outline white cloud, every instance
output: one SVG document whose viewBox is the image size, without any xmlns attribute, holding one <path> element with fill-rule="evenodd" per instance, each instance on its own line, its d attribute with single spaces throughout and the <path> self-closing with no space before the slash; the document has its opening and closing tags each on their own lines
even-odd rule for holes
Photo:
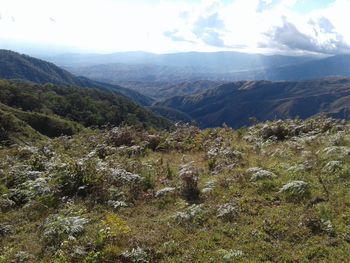
<svg viewBox="0 0 350 263">
<path fill-rule="evenodd" d="M 143 50 L 157 52 L 183 51 L 187 50 L 210 51 L 225 49 L 234 49 L 263 52 L 267 50 L 276 50 L 293 51 L 291 44 L 285 43 L 289 38 L 283 39 L 284 47 L 271 41 L 271 33 L 274 29 L 283 27 L 285 21 L 294 26 L 297 32 L 317 46 L 322 47 L 339 44 L 343 46 L 350 43 L 350 31 L 348 30 L 350 6 L 350 0 L 336 0 L 328 7 L 305 13 L 298 13 L 291 8 L 300 0 L 233 0 L 229 3 L 217 0 L 189 1 L 182 0 L 178 1 L 164 0 L 157 1 L 143 0 L 29 0 L 0 0 L 0 38 L 9 41 L 39 43 L 49 45 L 56 45 L 69 46 L 92 51 L 109 52 L 127 50 Z M 326 19 L 332 26 L 332 30 L 325 31 L 321 28 L 320 19 Z M 265 44 L 265 49 L 258 48 Z M 334 53 L 340 50 L 333 49 Z M 322 53 L 322 48 L 317 51 Z"/>
</svg>

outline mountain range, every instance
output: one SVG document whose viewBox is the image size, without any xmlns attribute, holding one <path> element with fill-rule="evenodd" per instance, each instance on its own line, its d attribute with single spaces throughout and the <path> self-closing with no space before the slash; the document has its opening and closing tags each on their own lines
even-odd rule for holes
<svg viewBox="0 0 350 263">
<path fill-rule="evenodd" d="M 346 54 L 324 57 L 298 56 L 269 55 L 247 54 L 236 52 L 217 52 L 207 53 L 195 52 L 168 54 L 163 55 L 140 52 L 128 52 L 102 55 L 67 55 L 62 58 L 49 58 L 57 63 L 65 66 L 68 70 L 76 75 L 84 76 L 94 80 L 122 86 L 157 100 L 163 100 L 174 96 L 193 95 L 229 82 L 249 80 L 291 81 L 308 80 L 337 76 L 342 77 L 350 77 L 350 55 Z"/>
<path fill-rule="evenodd" d="M 140 83 L 149 84 L 162 87 L 163 83 L 171 81 L 172 85 L 185 82 L 193 82 L 206 80 L 215 81 L 267 80 L 305 80 L 314 79 L 332 76 L 343 76 L 350 77 L 350 55 L 345 54 L 322 58 L 315 58 L 305 57 L 297 58 L 284 57 L 277 60 L 273 57 L 267 57 L 259 63 L 249 65 L 245 63 L 240 69 L 234 61 L 232 66 L 216 66 L 220 63 L 218 61 L 209 66 L 203 59 L 202 65 L 192 66 L 187 65 L 183 66 L 174 66 L 175 63 L 161 64 L 136 64 L 132 63 L 126 64 L 121 63 L 99 64 L 87 66 L 71 66 L 66 68 L 73 73 L 100 81 L 116 84 L 122 84 L 127 86 L 131 89 L 137 90 L 142 92 Z M 225 60 L 223 60 L 223 64 L 228 64 Z"/>
<path fill-rule="evenodd" d="M 128 52 L 124 53 L 120 53 L 100 55 L 80 55 L 76 54 L 66 55 L 62 57 L 52 57 L 47 59 L 64 67 L 74 74 L 84 76 L 96 80 L 109 83 L 126 85 L 131 89 L 138 90 L 142 86 L 138 83 L 150 83 L 154 86 L 160 86 L 164 83 L 170 80 L 171 84 L 175 84 L 192 81 L 201 81 L 205 80 L 218 81 L 232 81 L 243 80 L 247 78 L 252 79 L 262 76 L 262 72 L 271 69 L 287 67 L 320 60 L 320 57 L 300 56 L 270 55 L 250 54 L 235 52 L 194 52 L 167 54 L 156 54 L 140 52 Z M 142 91 L 143 94 L 148 91 Z"/>
<path fill-rule="evenodd" d="M 51 63 L 15 53 L 10 51 L 0 51 L 0 78 L 17 79 L 43 84 L 48 82 L 60 85 L 98 88 L 101 92 L 110 91 L 116 96 L 126 95 L 135 102 L 147 107 L 154 112 L 174 121 L 196 122 L 202 128 L 219 126 L 225 123 L 235 128 L 250 124 L 249 119 L 253 117 L 260 121 L 278 118 L 282 119 L 299 117 L 304 119 L 323 112 L 334 117 L 349 118 L 350 96 L 350 81 L 345 76 L 350 75 L 350 55 L 341 55 L 325 58 L 270 56 L 259 55 L 265 66 L 270 64 L 268 68 L 228 73 L 233 78 L 243 78 L 248 80 L 235 82 L 225 79 L 226 73 L 210 72 L 209 68 L 216 65 L 204 65 L 198 68 L 207 70 L 206 79 L 197 72 L 195 66 L 201 56 L 207 59 L 202 60 L 208 62 L 221 58 L 227 68 L 235 68 L 240 63 L 242 68 L 252 65 L 257 65 L 257 56 L 248 55 L 245 64 L 235 60 L 230 65 L 225 56 L 245 57 L 241 54 L 221 53 L 204 54 L 200 53 L 186 53 L 166 55 L 157 55 L 146 53 L 135 53 L 107 55 L 101 56 L 96 55 L 86 56 L 76 61 L 72 60 L 71 65 L 98 62 L 102 59 L 113 61 L 126 62 L 130 64 L 117 64 L 93 65 L 82 68 L 69 68 L 76 74 L 83 73 L 96 79 L 92 80 L 85 77 L 79 77 Z M 142 59 L 146 61 L 162 61 L 163 65 L 137 65 Z M 150 110 L 134 107 L 127 107 L 129 114 Z M 166 77 L 153 77 L 157 74 L 162 74 L 161 68 L 169 70 Z M 145 67 L 153 72 L 149 77 L 144 77 L 150 72 L 144 71 L 139 67 Z M 186 56 L 189 62 L 187 66 L 182 68 L 175 66 L 185 64 Z M 174 76 L 172 71 L 174 67 L 178 71 Z M 266 80 L 249 80 L 250 77 L 260 79 Z M 225 67 L 221 66 L 215 70 L 219 71 Z M 214 80 L 208 80 L 211 76 L 215 76 Z M 67 56 L 61 59 L 75 58 Z M 118 81 L 122 86 L 114 84 Z M 197 74 L 195 79 L 191 74 Z M 116 102 L 107 102 L 112 105 Z M 101 81 L 112 82 L 108 84 Z M 141 80 L 136 76 L 142 76 Z M 78 121 L 72 118 L 68 120 Z M 128 99 L 124 97 L 128 104 Z"/>
<path fill-rule="evenodd" d="M 283 66 L 298 64 L 316 59 L 319 57 L 303 56 L 269 55 L 241 53 L 241 52 L 224 51 L 222 52 L 190 52 L 163 54 L 157 54 L 145 52 L 124 52 L 108 54 L 68 54 L 43 58 L 60 66 L 67 67 L 76 67 L 74 68 L 89 66 L 110 64 L 139 65 L 154 65 L 165 66 L 173 68 L 191 68 L 203 72 L 212 72 L 219 73 L 224 71 L 231 72 L 246 70 L 250 70 Z"/>
<path fill-rule="evenodd" d="M 217 87 L 195 95 L 187 96 L 176 96 L 157 103 L 156 106 L 163 107 L 174 108 L 187 114 L 197 122 L 200 127 L 215 127 L 220 126 L 224 123 L 235 128 L 250 124 L 250 118 L 255 117 L 258 121 L 262 121 L 274 119 L 283 119 L 299 117 L 303 119 L 316 115 L 322 112 L 335 117 L 348 119 L 350 115 L 350 79 L 346 78 L 329 78 L 324 79 L 305 81 L 280 81 L 276 82 L 266 81 L 245 81 L 223 84 Z"/>
<path fill-rule="evenodd" d="M 262 70 L 239 72 L 222 78 L 227 78 L 231 80 L 292 80 L 290 81 L 299 80 L 306 80 L 322 78 L 332 76 L 341 76 L 350 77 L 350 55 L 343 54 L 341 55 L 337 55 L 321 59 L 306 62 L 299 64 L 292 65 L 279 67 L 267 68 Z"/>
</svg>

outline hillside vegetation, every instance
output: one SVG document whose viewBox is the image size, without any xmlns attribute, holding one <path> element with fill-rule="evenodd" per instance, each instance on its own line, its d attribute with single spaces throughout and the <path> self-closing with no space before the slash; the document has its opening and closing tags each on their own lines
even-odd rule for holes
<svg viewBox="0 0 350 263">
<path fill-rule="evenodd" d="M 30 125 L 23 121 L 18 118 L 12 113 L 10 111 L 1 109 L 3 105 L 0 104 L 0 145 L 5 145 L 13 143 L 26 143 L 24 142 L 39 140 L 44 138 L 40 133 L 33 129 Z"/>
<path fill-rule="evenodd" d="M 102 89 L 103 90 L 109 90 L 120 93 L 141 105 L 150 105 L 153 100 L 135 91 L 131 90 L 115 85 L 108 84 L 95 81 L 82 77 L 78 77 L 59 67 L 49 62 L 18 53 L 8 50 L 0 50 L 0 78 L 5 79 L 13 79 L 27 81 L 42 84 L 50 83 L 54 84 L 76 86 Z"/>
<path fill-rule="evenodd" d="M 233 130 L 227 127 L 202 130 L 189 126 L 178 126 L 172 132 L 160 131 L 147 132 L 137 127 L 121 126 L 110 129 L 41 141 L 27 146 L 20 145 L 0 149 L 0 262 L 308 262 L 350 262 L 350 236 L 350 127 L 348 123 L 322 117 L 305 121 L 299 119 L 261 123 L 247 129 Z"/>
<path fill-rule="evenodd" d="M 10 79 L 20 79 L 27 80 L 38 83 L 44 83 L 64 84 L 78 85 L 80 84 L 76 77 L 70 73 L 58 67 L 51 63 L 31 57 L 26 55 L 22 55 L 18 53 L 8 50 L 0 50 L 0 74 L 1 78 Z"/>
<path fill-rule="evenodd" d="M 0 80 L 0 109 L 4 112 L 9 113 L 30 126 L 37 131 L 46 136 L 53 137 L 62 135 L 71 135 L 81 130 L 84 127 L 109 125 L 118 125 L 123 123 L 141 126 L 147 128 L 166 128 L 170 126 L 170 122 L 141 107 L 122 96 L 114 92 L 95 89 L 84 88 L 69 86 L 62 86 L 50 84 L 42 85 L 11 81 L 4 80 Z"/>
</svg>

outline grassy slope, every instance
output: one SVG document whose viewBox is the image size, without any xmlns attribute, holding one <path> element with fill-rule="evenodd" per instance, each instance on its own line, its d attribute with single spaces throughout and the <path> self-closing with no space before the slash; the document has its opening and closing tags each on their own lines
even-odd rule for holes
<svg viewBox="0 0 350 263">
<path fill-rule="evenodd" d="M 76 136 L 68 142 L 66 138 L 60 138 L 36 146 L 40 149 L 47 148 L 54 152 L 53 159 L 39 155 L 25 157 L 21 149 L 4 149 L 0 151 L 0 156 L 11 161 L 0 163 L 5 175 L 10 176 L 11 166 L 24 163 L 31 165 L 31 169 L 38 169 L 36 159 L 45 164 L 54 162 L 59 168 L 62 163 L 72 165 L 77 161 L 85 163 L 88 181 L 95 186 L 87 195 L 73 195 L 69 200 L 55 199 L 56 195 L 60 196 L 56 173 L 48 168 L 41 168 L 43 178 L 51 176 L 50 186 L 57 190 L 48 195 L 43 195 L 23 207 L 13 208 L 0 214 L 0 225 L 15 225 L 16 233 L 4 235 L 0 243 L 0 262 L 8 262 L 20 251 L 26 251 L 33 255 L 33 262 L 47 261 L 66 262 L 110 262 L 129 262 L 120 254 L 138 247 L 144 249 L 150 262 L 204 262 L 271 261 L 275 262 L 338 261 L 349 262 L 350 236 L 349 220 L 350 178 L 349 156 L 338 153 L 326 155 L 324 149 L 330 146 L 350 147 L 350 126 L 344 126 L 345 131 L 337 131 L 336 124 L 327 132 L 274 142 L 261 140 L 256 130 L 261 129 L 261 125 L 249 130 L 233 131 L 227 128 L 211 129 L 198 132 L 180 130 L 172 134 L 160 133 L 162 151 L 147 150 L 145 156 L 132 157 L 107 148 L 114 145 L 109 139 L 110 134 L 100 133 Z M 175 221 L 174 215 L 187 209 L 189 205 L 179 191 L 172 197 L 154 198 L 154 192 L 167 186 L 182 186 L 178 173 L 180 165 L 191 161 L 199 171 L 199 187 L 201 191 L 209 181 L 215 181 L 212 192 L 202 195 L 197 202 L 203 205 L 202 212 L 189 221 Z M 140 192 L 134 186 L 121 188 L 127 195 L 128 208 L 114 210 L 101 198 L 111 184 L 103 185 L 107 179 L 97 167 L 87 165 L 90 161 L 94 163 L 103 162 L 109 167 L 121 167 L 131 172 L 140 174 L 144 179 Z M 47 216 L 58 213 L 62 215 L 79 216 L 89 219 L 84 232 L 69 241 L 66 235 L 62 240 L 62 244 L 52 250 L 42 238 L 43 228 Z M 311 185 L 310 195 L 298 201 L 291 201 L 278 191 L 283 185 L 294 180 L 303 180 Z M 244 159 L 216 158 L 217 168 L 222 161 L 226 165 L 216 174 L 212 172 L 213 162 L 206 157 L 207 151 L 215 147 L 215 143 L 224 147 L 241 151 Z M 217 210 L 220 205 L 234 201 L 240 210 L 231 222 L 217 218 Z M 273 172 L 278 176 L 271 180 L 251 181 L 245 169 L 257 166 Z M 110 214 L 115 215 L 115 235 L 103 238 L 100 231 Z M 101 159 L 95 155 L 86 160 L 87 154 L 95 150 L 98 144 L 104 146 L 108 153 Z M 342 163 L 339 169 L 328 171 L 324 169 L 325 164 L 338 159 Z M 312 168 L 298 171 L 287 169 L 297 164 L 303 164 Z M 132 128 L 134 143 L 142 145 L 142 140 Z M 78 247 L 87 253 L 72 256 Z M 310 126 L 316 126 L 323 120 L 317 120 Z M 236 162 L 235 168 L 224 168 Z M 1 192 L 9 191 L 4 185 Z M 137 192 L 139 197 L 129 197 Z M 243 136 L 249 136 L 251 140 L 246 140 Z M 102 187 L 98 177 L 102 176 Z"/>
</svg>

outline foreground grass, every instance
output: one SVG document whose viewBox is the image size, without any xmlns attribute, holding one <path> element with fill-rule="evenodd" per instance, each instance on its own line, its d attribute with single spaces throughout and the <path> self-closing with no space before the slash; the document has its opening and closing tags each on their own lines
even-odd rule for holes
<svg viewBox="0 0 350 263">
<path fill-rule="evenodd" d="M 350 168 L 349 164 L 350 135 L 348 126 L 323 118 L 305 122 L 298 121 L 258 125 L 248 130 L 234 131 L 228 128 L 211 129 L 200 131 L 192 127 L 180 127 L 172 133 L 165 132 L 150 134 L 127 127 L 101 132 L 96 131 L 74 136 L 42 141 L 30 147 L 17 146 L 0 149 L 1 167 L 0 262 L 253 262 L 350 262 L 349 250 L 350 246 Z M 277 138 L 281 132 L 280 125 L 286 132 L 298 126 L 305 125 L 307 132 Z M 304 188 L 292 188 L 290 192 L 281 190 L 286 183 L 302 181 L 308 186 Z M 269 126 L 275 133 L 265 139 L 264 133 Z M 185 163 L 190 165 L 188 169 L 189 177 L 183 177 Z M 248 171 L 251 167 L 257 167 L 266 172 Z M 172 189 L 162 195 L 158 191 L 165 188 Z M 186 195 L 189 191 L 196 192 L 197 188 L 200 194 Z M 120 181 L 123 176 L 132 182 Z"/>
</svg>

